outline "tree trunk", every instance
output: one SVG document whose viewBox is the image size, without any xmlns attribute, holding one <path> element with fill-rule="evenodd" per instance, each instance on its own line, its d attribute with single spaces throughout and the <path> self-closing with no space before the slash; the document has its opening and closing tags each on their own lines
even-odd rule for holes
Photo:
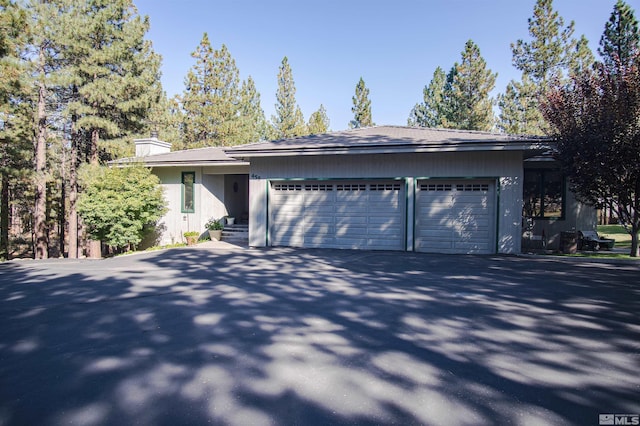
<svg viewBox="0 0 640 426">
<path fill-rule="evenodd" d="M 78 146 L 79 133 L 77 132 L 76 125 L 77 116 L 73 116 L 72 119 L 70 163 L 69 168 L 69 227 L 68 236 L 69 240 L 68 245 L 68 258 L 78 258 L 78 230 L 77 199 L 78 188 L 77 181 Z"/>
<path fill-rule="evenodd" d="M 630 256 L 633 257 L 637 257 L 639 256 L 638 247 L 638 241 L 639 237 L 637 228 L 632 229 L 631 238 L 631 245 Z"/>
<path fill-rule="evenodd" d="M 66 213 L 66 175 L 65 171 L 66 167 L 66 162 L 65 160 L 66 156 L 66 152 L 64 146 L 62 149 L 61 174 L 60 201 L 58 208 L 59 246 L 59 256 L 64 258 L 65 246 L 65 235 Z"/>
<path fill-rule="evenodd" d="M 9 260 L 9 231 L 8 233 L 9 225 L 9 179 L 7 174 L 3 173 L 2 175 L 0 203 L 0 259 Z"/>
<path fill-rule="evenodd" d="M 91 165 L 99 165 L 98 151 L 99 135 L 99 130 L 93 129 L 91 133 L 91 141 L 89 149 L 89 161 Z M 89 238 L 87 242 L 88 257 L 93 258 L 102 258 L 101 247 L 101 242 Z"/>
<path fill-rule="evenodd" d="M 34 223 L 35 242 L 34 253 L 36 259 L 46 259 L 48 256 L 48 247 L 46 227 L 46 141 L 47 134 L 46 99 L 46 88 L 43 80 L 44 76 L 44 52 L 41 47 L 39 55 L 41 78 L 38 89 L 37 118 L 37 131 L 34 150 L 35 150 L 35 179 L 36 183 L 35 196 Z"/>
</svg>

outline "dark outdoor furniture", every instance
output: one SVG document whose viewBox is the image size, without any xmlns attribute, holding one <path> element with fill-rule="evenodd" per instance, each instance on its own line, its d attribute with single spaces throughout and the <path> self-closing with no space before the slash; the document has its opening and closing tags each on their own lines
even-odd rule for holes
<svg viewBox="0 0 640 426">
<path fill-rule="evenodd" d="M 584 250 L 592 250 L 596 251 L 601 249 L 608 250 L 612 249 L 614 245 L 615 241 L 614 239 L 608 239 L 600 238 L 596 231 L 579 231 L 579 249 Z"/>
</svg>

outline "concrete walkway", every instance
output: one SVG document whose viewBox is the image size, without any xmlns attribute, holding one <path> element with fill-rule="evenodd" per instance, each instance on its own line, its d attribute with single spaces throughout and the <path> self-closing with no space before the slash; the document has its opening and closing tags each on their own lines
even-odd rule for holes
<svg viewBox="0 0 640 426">
<path fill-rule="evenodd" d="M 612 264 L 501 256 L 449 256 L 394 252 L 274 249 L 247 249 L 218 241 L 195 246 L 103 260 L 18 261 L 0 264 L 0 425 L 206 424 L 257 425 L 315 424 L 532 425 L 597 425 L 599 413 L 640 413 L 640 318 L 640 264 Z"/>
</svg>

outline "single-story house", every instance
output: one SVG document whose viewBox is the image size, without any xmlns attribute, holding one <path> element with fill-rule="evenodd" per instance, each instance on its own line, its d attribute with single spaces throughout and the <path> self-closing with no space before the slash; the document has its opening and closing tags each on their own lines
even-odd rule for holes
<svg viewBox="0 0 640 426">
<path fill-rule="evenodd" d="M 561 231 L 596 228 L 596 210 L 576 201 L 556 163 L 548 154 L 552 143 L 547 139 L 482 132 L 394 126 L 379 126 L 223 148 L 206 148 L 172 152 L 167 144 L 155 138 L 136 140 L 136 155 L 158 175 L 164 187 L 169 209 L 162 222 L 161 243 L 179 242 L 186 230 L 204 231 L 204 225 L 209 219 L 231 216 L 248 225 L 250 247 L 281 246 L 414 251 L 440 253 L 516 253 L 536 248 L 559 248 Z"/>
</svg>

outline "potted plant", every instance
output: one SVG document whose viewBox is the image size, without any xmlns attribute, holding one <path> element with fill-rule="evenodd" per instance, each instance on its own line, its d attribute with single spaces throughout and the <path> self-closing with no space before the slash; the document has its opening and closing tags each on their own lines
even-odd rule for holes
<svg viewBox="0 0 640 426">
<path fill-rule="evenodd" d="M 205 226 L 208 230 L 211 240 L 217 240 L 217 241 L 221 240 L 223 226 L 220 220 L 218 220 L 211 218 L 205 225 Z"/>
<path fill-rule="evenodd" d="M 196 231 L 188 231 L 183 234 L 187 242 L 187 246 L 195 245 L 198 239 L 199 235 L 200 234 Z"/>
<path fill-rule="evenodd" d="M 235 217 L 227 216 L 226 219 L 226 223 L 229 225 L 234 225 L 235 223 Z"/>
</svg>

